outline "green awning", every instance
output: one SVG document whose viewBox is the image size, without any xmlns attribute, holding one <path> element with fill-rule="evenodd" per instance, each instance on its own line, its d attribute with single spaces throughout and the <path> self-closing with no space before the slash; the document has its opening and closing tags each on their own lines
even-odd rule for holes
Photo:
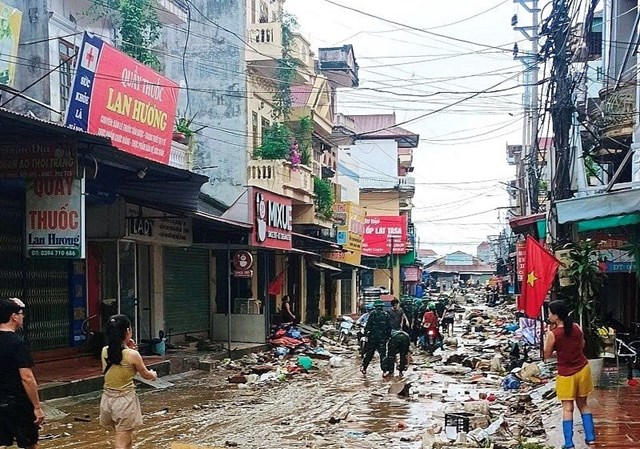
<svg viewBox="0 0 640 449">
<path fill-rule="evenodd" d="M 609 217 L 599 218 L 588 220 L 577 222 L 578 232 L 585 232 L 618 227 L 640 223 L 640 214 L 637 213 L 633 214 L 628 214 Z"/>
</svg>

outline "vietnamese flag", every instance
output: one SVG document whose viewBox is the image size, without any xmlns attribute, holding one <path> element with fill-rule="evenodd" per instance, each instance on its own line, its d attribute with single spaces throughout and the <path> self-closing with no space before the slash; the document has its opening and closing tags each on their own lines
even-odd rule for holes
<svg viewBox="0 0 640 449">
<path fill-rule="evenodd" d="M 536 318 L 540 316 L 542 306 L 544 299 L 552 284 L 560 262 L 531 236 L 527 236 L 525 252 L 524 277 L 521 292 L 521 302 L 524 306 L 525 314 L 530 318 Z"/>
</svg>

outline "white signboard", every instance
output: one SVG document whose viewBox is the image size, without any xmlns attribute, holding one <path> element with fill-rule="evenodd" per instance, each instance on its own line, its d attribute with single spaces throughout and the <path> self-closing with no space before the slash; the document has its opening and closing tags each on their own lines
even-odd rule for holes
<svg viewBox="0 0 640 449">
<path fill-rule="evenodd" d="M 35 178 L 27 181 L 26 192 L 26 237 L 25 241 L 27 257 L 36 258 L 84 258 L 84 221 L 85 217 L 84 212 L 83 179 L 71 178 Z"/>
<path fill-rule="evenodd" d="M 127 204 L 126 209 L 126 238 L 143 242 L 154 243 L 177 246 L 189 246 L 193 243 L 192 230 L 192 222 L 191 218 L 177 217 L 173 214 L 131 204 Z"/>
</svg>

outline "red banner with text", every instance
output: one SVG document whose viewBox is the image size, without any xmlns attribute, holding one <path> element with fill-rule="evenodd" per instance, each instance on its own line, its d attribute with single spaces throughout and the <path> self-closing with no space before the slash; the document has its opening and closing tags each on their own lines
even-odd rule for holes
<svg viewBox="0 0 640 449">
<path fill-rule="evenodd" d="M 392 254 L 405 254 L 407 251 L 407 216 L 367 216 L 365 220 L 362 255 L 381 256 Z"/>
</svg>

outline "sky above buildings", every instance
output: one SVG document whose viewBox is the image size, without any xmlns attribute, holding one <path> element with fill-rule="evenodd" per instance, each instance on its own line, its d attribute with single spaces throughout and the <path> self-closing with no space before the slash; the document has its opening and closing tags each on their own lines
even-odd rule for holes
<svg viewBox="0 0 640 449">
<path fill-rule="evenodd" d="M 396 113 L 398 123 L 408 121 L 403 127 L 420 134 L 420 144 L 414 155 L 416 186 L 413 215 L 422 248 L 434 248 L 440 254 L 461 250 L 474 254 L 477 246 L 490 235 L 497 235 L 506 224 L 508 197 L 503 183 L 514 177 L 514 169 L 506 163 L 505 143 L 520 144 L 522 139 L 522 64 L 513 59 L 512 47 L 516 41 L 521 50 L 529 48 L 529 43 L 511 28 L 511 17 L 518 12 L 521 26 L 530 24 L 530 16 L 510 0 L 462 0 L 447 2 L 416 0 L 398 0 L 391 2 L 375 0 L 287 0 L 284 7 L 298 18 L 301 33 L 311 42 L 312 48 L 352 44 L 360 67 L 360 88 L 340 89 L 338 97 L 338 112 L 350 114 Z"/>
</svg>

